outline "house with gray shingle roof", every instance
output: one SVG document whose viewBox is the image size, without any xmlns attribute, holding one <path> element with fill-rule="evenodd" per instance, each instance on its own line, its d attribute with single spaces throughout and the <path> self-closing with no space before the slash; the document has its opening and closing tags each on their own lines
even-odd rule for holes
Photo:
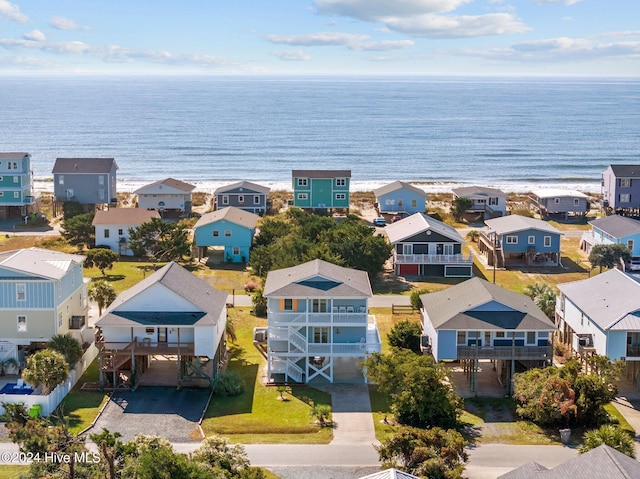
<svg viewBox="0 0 640 479">
<path fill-rule="evenodd" d="M 612 209 L 616 213 L 637 217 L 640 216 L 640 165 L 618 164 L 611 164 L 602 174 L 602 203 L 603 207 Z"/>
<path fill-rule="evenodd" d="M 454 228 L 423 213 L 418 213 L 386 226 L 383 231 L 394 248 L 392 259 L 396 275 L 409 276 L 458 277 L 471 277 L 473 261 L 471 254 L 462 254 L 462 247 L 465 241 Z"/>
<path fill-rule="evenodd" d="M 452 188 L 454 202 L 458 198 L 466 198 L 472 201 L 472 206 L 466 211 L 470 213 L 482 213 L 484 218 L 487 219 L 506 215 L 506 204 L 507 194 L 498 189 L 480 186 L 462 186 L 464 187 Z"/>
<path fill-rule="evenodd" d="M 480 278 L 476 277 L 442 291 L 421 295 L 422 310 L 423 347 L 429 351 L 437 361 L 454 360 L 471 362 L 486 359 L 495 361 L 498 373 L 507 383 L 512 375 L 512 359 L 519 361 L 531 361 L 545 364 L 552 359 L 550 335 L 555 329 L 554 324 L 528 296 L 505 289 Z"/>
<path fill-rule="evenodd" d="M 581 249 L 589 253 L 594 245 L 601 244 L 621 244 L 628 247 L 633 257 L 640 257 L 640 221 L 635 219 L 618 215 L 611 215 L 590 221 L 591 230 L 583 233 L 580 244 Z"/>
<path fill-rule="evenodd" d="M 400 181 L 395 181 L 372 191 L 376 198 L 377 207 L 379 214 L 408 215 L 416 213 L 424 213 L 426 210 L 426 200 L 427 196 L 425 191 L 408 183 Z"/>
<path fill-rule="evenodd" d="M 372 294 L 369 278 L 366 272 L 335 265 L 322 260 L 314 260 L 300 265 L 268 272 L 263 294 L 267 301 L 268 321 L 267 334 L 268 380 L 277 383 L 291 382 L 307 383 L 313 380 L 333 382 L 363 382 L 364 378 L 358 365 L 369 353 L 380 352 L 381 343 L 375 317 L 368 314 L 368 301 Z"/>
<path fill-rule="evenodd" d="M 118 385 L 135 370 L 137 378 L 141 378 L 153 364 L 153 356 L 176 356 L 177 385 L 191 379 L 211 380 L 217 373 L 218 363 L 223 357 L 225 351 L 226 307 L 227 293 L 217 290 L 176 263 L 171 262 L 119 295 L 105 311 L 97 322 L 102 384 Z"/>
<path fill-rule="evenodd" d="M 634 384 L 638 384 L 640 375 L 640 282 L 633 276 L 616 269 L 612 269 L 587 279 L 558 285 L 560 292 L 556 301 L 556 323 L 560 332 L 561 341 L 571 346 L 572 350 L 584 357 L 592 354 L 607 355 L 611 360 L 625 358 L 629 377 Z"/>
<path fill-rule="evenodd" d="M 54 194 L 56 202 L 75 201 L 84 205 L 117 204 L 117 174 L 118 166 L 113 158 L 57 158 L 52 171 L 54 178 Z"/>
<path fill-rule="evenodd" d="M 137 208 L 113 208 L 106 210 L 100 210 L 96 211 L 92 224 L 95 232 L 95 244 L 99 246 L 106 246 L 119 255 L 129 256 L 133 256 L 134 252 L 130 249 L 129 238 L 130 234 L 129 230 L 135 228 L 156 218 L 160 219 L 160 214 L 156 211 Z"/>
<path fill-rule="evenodd" d="M 233 206 L 251 213 L 262 215 L 266 213 L 267 205 L 267 197 L 270 191 L 270 188 L 254 183 L 247 181 L 243 181 L 219 187 L 214 192 L 215 210 L 222 209 L 229 206 Z"/>
<path fill-rule="evenodd" d="M 560 265 L 560 238 L 563 233 L 545 221 L 518 215 L 510 215 L 502 217 L 486 220 L 486 230 L 482 231 L 478 239 L 478 250 L 487 257 L 487 261 L 490 266 L 494 266 L 494 257 L 497 262 L 496 267 L 515 266 L 539 266 Z"/>
<path fill-rule="evenodd" d="M 219 210 L 208 213 L 199 218 L 194 227 L 194 241 L 198 249 L 199 258 L 205 256 L 207 247 L 219 247 L 224 249 L 224 262 L 248 262 L 251 248 L 259 216 L 235 207 L 230 206 Z"/>
<path fill-rule="evenodd" d="M 138 208 L 151 209 L 161 211 L 172 210 L 188 214 L 191 213 L 192 203 L 192 193 L 196 186 L 176 179 L 170 178 L 166 179 L 154 182 L 141 187 L 134 191 L 138 198 Z"/>
</svg>

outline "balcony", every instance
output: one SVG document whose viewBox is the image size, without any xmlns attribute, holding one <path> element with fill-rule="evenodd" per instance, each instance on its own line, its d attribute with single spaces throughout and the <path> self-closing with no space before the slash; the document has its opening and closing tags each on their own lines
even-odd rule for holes
<svg viewBox="0 0 640 479">
<path fill-rule="evenodd" d="M 278 312 L 268 311 L 269 323 L 283 325 L 289 324 L 302 326 L 306 324 L 319 325 L 337 325 L 365 325 L 368 320 L 368 316 L 367 312 L 358 310 L 352 312 L 342 311 L 322 313 L 292 312 Z"/>
<path fill-rule="evenodd" d="M 453 254 L 449 255 L 443 254 L 438 254 L 434 255 L 428 254 L 414 254 L 410 255 L 396 254 L 395 259 L 397 264 L 473 264 L 473 258 L 471 254 L 466 255 L 460 254 Z"/>
<path fill-rule="evenodd" d="M 484 347 L 468 346 L 457 346 L 457 359 L 492 359 L 509 360 L 513 359 L 518 360 L 543 360 L 552 358 L 552 346 L 488 346 Z"/>
<path fill-rule="evenodd" d="M 137 355 L 194 355 L 194 342 L 153 342 L 144 338 L 141 342 L 135 338 L 133 342 L 108 342 L 100 341 L 97 345 L 101 354 L 108 355 L 121 356 L 125 353 L 130 358 L 132 354 Z"/>
</svg>

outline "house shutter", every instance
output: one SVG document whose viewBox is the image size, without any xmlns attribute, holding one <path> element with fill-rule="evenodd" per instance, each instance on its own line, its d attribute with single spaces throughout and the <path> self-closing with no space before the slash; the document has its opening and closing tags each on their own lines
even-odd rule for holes
<svg viewBox="0 0 640 479">
<path fill-rule="evenodd" d="M 298 300 L 297 299 L 293 299 L 292 302 L 292 307 L 293 311 L 297 311 L 297 304 Z"/>
<path fill-rule="evenodd" d="M 283 298 L 279 300 L 280 306 L 280 311 L 284 311 L 284 300 Z"/>
</svg>

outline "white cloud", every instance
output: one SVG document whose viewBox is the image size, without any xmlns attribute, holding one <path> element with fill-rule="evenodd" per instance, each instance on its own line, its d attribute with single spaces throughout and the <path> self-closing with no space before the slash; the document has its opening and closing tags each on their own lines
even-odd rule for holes
<svg viewBox="0 0 640 479">
<path fill-rule="evenodd" d="M 296 35 L 288 35 L 268 34 L 263 37 L 268 41 L 275 44 L 282 44 L 304 46 L 324 46 L 331 45 L 346 46 L 369 40 L 369 35 L 328 32 L 320 32 L 320 33 Z"/>
<path fill-rule="evenodd" d="M 473 0 L 395 0 L 391 1 L 387 0 L 315 0 L 315 5 L 320 13 L 341 15 L 368 21 L 374 21 L 378 22 L 381 18 L 388 17 L 409 17 L 426 14 L 449 12 L 466 3 L 470 3 Z"/>
<path fill-rule="evenodd" d="M 598 37 L 620 38 L 635 37 L 640 37 L 640 30 L 636 31 L 628 31 L 606 32 L 598 35 Z"/>
<path fill-rule="evenodd" d="M 538 4 L 559 3 L 567 5 L 573 5 L 577 3 L 582 0 L 534 0 L 534 3 Z"/>
<path fill-rule="evenodd" d="M 46 40 L 46 38 L 44 34 L 39 30 L 36 29 L 32 31 L 23 35 L 24 40 L 29 40 L 38 42 L 42 42 Z"/>
<path fill-rule="evenodd" d="M 312 60 L 310 56 L 304 53 L 304 51 L 299 49 L 294 50 L 280 51 L 275 51 L 270 54 L 277 57 L 281 60 L 286 61 L 307 61 Z"/>
<path fill-rule="evenodd" d="M 0 17 L 4 17 L 19 23 L 26 23 L 30 20 L 27 16 L 21 13 L 19 7 L 16 5 L 11 4 L 8 0 L 0 0 Z"/>
<path fill-rule="evenodd" d="M 411 18 L 392 18 L 386 20 L 387 26 L 393 30 L 407 34 L 423 37 L 436 38 L 459 38 L 494 35 L 499 35 L 524 32 L 530 29 L 513 15 L 505 13 L 496 13 L 477 16 L 457 16 L 427 15 Z"/>
<path fill-rule="evenodd" d="M 395 41 L 379 41 L 365 42 L 348 47 L 354 50 L 379 51 L 397 50 L 407 48 L 413 46 L 415 42 L 408 40 L 399 40 Z"/>
<path fill-rule="evenodd" d="M 61 16 L 55 16 L 50 19 L 49 24 L 50 26 L 59 30 L 88 30 L 90 27 L 82 26 L 78 25 L 74 20 Z"/>
<path fill-rule="evenodd" d="M 39 59 L 31 57 L 12 57 L 7 56 L 3 57 L 0 57 L 0 68 L 9 67 L 17 67 L 31 69 L 43 69 L 50 70 L 55 64 L 49 61 L 43 59 Z"/>
</svg>

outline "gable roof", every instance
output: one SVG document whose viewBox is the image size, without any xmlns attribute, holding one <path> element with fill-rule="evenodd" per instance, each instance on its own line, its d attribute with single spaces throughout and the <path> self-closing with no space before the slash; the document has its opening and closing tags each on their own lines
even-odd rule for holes
<svg viewBox="0 0 640 479">
<path fill-rule="evenodd" d="M 85 256 L 32 247 L 15 251 L 10 251 L 5 253 L 0 256 L 0 268 L 11 270 L 41 278 L 52 279 L 60 279 L 64 277 L 74 264 L 81 264 L 85 261 Z"/>
<path fill-rule="evenodd" d="M 260 193 L 267 194 L 270 192 L 270 188 L 254 183 L 247 181 L 241 181 L 232 184 L 226 185 L 219 187 L 214 191 L 214 195 L 220 194 L 228 191 L 240 188 L 246 189 L 249 191 L 254 191 Z"/>
<path fill-rule="evenodd" d="M 609 166 L 613 172 L 616 177 L 640 177 L 640 165 L 629 165 L 613 164 Z"/>
<path fill-rule="evenodd" d="M 110 173 L 114 164 L 117 171 L 118 167 L 113 158 L 57 158 L 52 171 L 53 174 L 66 173 L 93 174 L 98 173 Z"/>
<path fill-rule="evenodd" d="M 546 222 L 538 219 L 513 214 L 497 218 L 485 220 L 485 223 L 491 232 L 494 232 L 500 235 L 534 229 L 558 235 L 563 235 L 563 233 Z"/>
<path fill-rule="evenodd" d="M 435 329 L 474 329 L 479 330 L 494 329 L 550 330 L 555 328 L 554 324 L 528 296 L 505 289 L 480 278 L 476 277 L 439 292 L 420 295 L 424 310 Z M 492 302 L 496 302 L 507 307 L 505 311 L 474 311 L 475 309 Z"/>
<path fill-rule="evenodd" d="M 350 178 L 351 176 L 351 170 L 292 170 L 292 178 Z"/>
<path fill-rule="evenodd" d="M 440 234 L 460 243 L 464 243 L 465 241 L 455 228 L 431 217 L 423 213 L 416 213 L 394 223 L 390 224 L 385 227 L 384 231 L 391 243 L 395 243 L 415 235 L 424 231 L 430 230 Z"/>
<path fill-rule="evenodd" d="M 587 279 L 558 285 L 559 290 L 573 303 L 603 330 L 640 330 L 640 284 L 625 273 L 616 269 L 612 269 Z"/>
<path fill-rule="evenodd" d="M 399 181 L 395 181 L 393 182 L 374 190 L 373 192 L 376 197 L 379 197 L 392 192 L 402 189 L 410 191 L 415 193 L 419 195 L 425 199 L 427 195 L 425 191 L 417 187 L 405 182 Z"/>
<path fill-rule="evenodd" d="M 640 233 L 640 221 L 630 218 L 617 215 L 611 215 L 604 217 L 598 218 L 589 222 L 589 224 L 601 230 L 615 238 L 619 238 Z"/>
<path fill-rule="evenodd" d="M 456 196 L 461 197 L 472 196 L 477 195 L 484 196 L 488 196 L 507 197 L 506 193 L 498 189 L 480 186 L 465 186 L 463 187 L 458 187 L 451 190 Z"/>
<path fill-rule="evenodd" d="M 587 198 L 589 196 L 582 192 L 575 190 L 570 190 L 551 188 L 546 189 L 540 189 L 532 191 L 532 194 L 540 198 L 568 197 Z"/>
<path fill-rule="evenodd" d="M 284 296 L 293 297 L 372 297 L 372 291 L 368 276 L 366 272 L 336 265 L 322 260 L 318 259 L 292 267 L 268 272 L 264 288 L 264 296 L 280 297 Z M 321 277 L 324 281 L 308 281 Z"/>
<path fill-rule="evenodd" d="M 101 318 L 96 322 L 96 326 L 130 326 L 138 324 L 168 324 L 201 326 L 206 325 L 215 325 L 226 305 L 228 294 L 216 289 L 175 262 L 171 262 L 119 295 L 116 299 L 106 310 Z M 202 314 L 192 311 L 181 312 L 147 311 L 133 311 L 127 310 L 126 302 L 138 295 L 142 294 L 155 284 L 159 284 L 183 298 L 199 310 Z M 165 320 L 170 320 L 174 323 L 158 323 Z M 154 320 L 153 316 L 159 316 Z"/>
<path fill-rule="evenodd" d="M 20 159 L 30 155 L 29 153 L 23 152 L 0 152 L 0 158 L 7 159 L 16 159 L 20 158 Z"/>
<path fill-rule="evenodd" d="M 601 479 L 632 479 L 640 477 L 640 462 L 623 454 L 604 444 L 581 455 L 575 457 L 551 469 L 545 467 L 535 463 L 529 463 L 500 476 L 498 479 L 555 479 L 578 478 Z"/>
<path fill-rule="evenodd" d="M 384 470 L 365 476 L 358 478 L 361 479 L 419 479 L 418 477 L 403 471 L 393 468 Z"/>
<path fill-rule="evenodd" d="M 166 186 L 170 188 L 188 193 L 192 191 L 196 188 L 195 186 L 179 180 L 171 178 L 166 178 L 166 179 L 157 181 L 143 186 L 134 191 L 135 194 L 142 194 L 148 191 L 156 191 L 161 190 L 161 186 Z"/>
<path fill-rule="evenodd" d="M 158 212 L 154 210 L 148 210 L 144 208 L 111 208 L 108 210 L 100 210 L 96 211 L 92 224 L 93 226 L 100 225 L 140 225 L 149 221 L 154 218 L 161 218 Z"/>
<path fill-rule="evenodd" d="M 194 227 L 195 229 L 221 220 L 225 220 L 230 222 L 253 230 L 256 226 L 259 216 L 236 207 L 230 206 L 228 207 L 205 214 L 199 218 Z"/>
</svg>

